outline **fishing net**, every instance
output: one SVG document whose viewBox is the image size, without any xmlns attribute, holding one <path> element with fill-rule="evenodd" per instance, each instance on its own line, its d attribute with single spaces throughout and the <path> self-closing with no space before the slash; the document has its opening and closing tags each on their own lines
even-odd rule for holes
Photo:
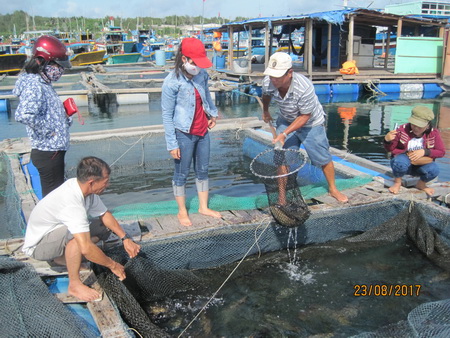
<svg viewBox="0 0 450 338">
<path fill-rule="evenodd" d="M 2 325 L 1 337 L 97 337 L 96 332 L 93 332 L 79 317 L 75 315 L 66 307 L 53 295 L 49 291 L 46 285 L 36 273 L 33 268 L 23 263 L 7 257 L 0 256 L 0 296 L 2 300 L 0 303 L 0 321 Z"/>
<path fill-rule="evenodd" d="M 161 302 L 165 299 L 174 299 L 174 306 L 180 306 L 180 295 L 187 295 L 187 303 L 193 302 L 192 293 L 209 285 L 202 269 L 211 269 L 238 261 L 248 253 L 249 259 L 257 260 L 252 265 L 256 269 L 259 254 L 300 248 L 297 255 L 306 262 L 315 259 L 317 263 L 345 254 L 355 257 L 368 248 L 380 248 L 407 239 L 429 260 L 429 264 L 439 266 L 445 273 L 450 273 L 450 213 L 448 209 L 428 204 L 399 200 L 390 200 L 366 205 L 330 210 L 314 211 L 302 226 L 294 229 L 273 224 L 264 228 L 259 224 L 236 225 L 209 229 L 166 238 L 156 238 L 142 243 L 141 253 L 135 259 L 128 259 L 121 246 L 109 250 L 107 254 L 125 265 L 127 277 L 122 283 L 106 269 L 97 266 L 95 271 L 102 286 L 117 306 L 128 325 L 147 338 L 178 334 L 188 323 L 190 319 L 187 312 L 182 312 L 182 319 L 177 319 L 177 327 L 170 331 L 155 328 L 155 319 L 145 306 L 150 302 Z M 419 332 L 421 336 L 448 336 L 450 332 L 450 302 L 445 293 L 434 296 L 435 301 L 421 304 L 421 297 L 410 297 L 413 304 L 420 304 L 406 311 L 404 321 L 389 323 L 372 332 L 364 332 L 363 322 L 367 320 L 366 311 L 373 311 L 368 298 L 349 297 L 348 290 L 352 284 L 380 283 L 379 278 L 373 270 L 375 265 L 381 271 L 386 269 L 387 262 L 379 262 L 375 260 L 364 262 L 368 270 L 362 275 L 358 273 L 349 279 L 339 280 L 326 287 L 327 299 L 333 299 L 340 314 L 343 307 L 354 309 L 351 316 L 359 315 L 348 322 L 343 320 L 330 332 L 322 330 L 326 327 L 315 327 L 309 334 L 329 333 L 344 336 L 357 334 L 361 337 L 377 337 L 394 336 L 398 337 L 415 336 Z M 394 274 L 392 280 L 383 280 L 384 284 L 396 284 L 410 282 L 416 274 L 409 276 Z M 211 329 L 214 336 L 227 336 L 214 324 Z M 204 329 L 200 324 L 195 329 L 198 335 Z M 359 272 L 365 266 L 351 266 Z M 351 322 L 357 322 L 357 328 L 351 326 Z M 146 224 L 144 219 L 140 225 L 144 228 Z M 299 308 L 299 315 L 306 309 Z M 188 331 L 191 337 L 197 334 Z M 247 303 L 256 301 L 248 298 Z M 257 245 L 252 247 L 257 237 Z M 322 317 L 316 320 L 327 321 Z M 279 327 L 285 323 L 277 322 Z M 248 332 L 240 335 L 250 336 Z M 215 311 L 221 311 L 217 305 Z M 409 297 L 402 297 L 404 302 Z M 432 286 L 423 285 L 427 289 Z M 209 274 L 214 275 L 213 269 Z"/>
<path fill-rule="evenodd" d="M 269 210 L 276 221 L 281 225 L 288 227 L 294 227 L 302 225 L 308 218 L 310 214 L 308 207 L 301 194 L 297 181 L 297 172 L 302 168 L 305 163 L 305 156 L 299 151 L 288 149 L 276 148 L 266 150 L 257 155 L 251 162 L 250 167 L 252 173 L 261 179 L 264 184 L 269 203 Z"/>
<path fill-rule="evenodd" d="M 26 190 L 19 192 L 15 179 L 12 166 L 15 166 L 15 170 L 19 170 L 19 160 L 17 155 L 8 155 L 3 152 L 0 152 L 0 225 L 0 239 L 5 239 L 21 237 L 24 235 L 26 227 L 22 211 L 22 198 L 21 194 L 28 194 L 29 190 Z"/>
<path fill-rule="evenodd" d="M 168 334 L 152 323 L 148 315 L 142 308 L 140 304 L 144 302 L 159 300 L 172 295 L 177 292 L 198 287 L 200 286 L 200 281 L 190 270 L 174 270 L 166 269 L 156 266 L 151 259 L 147 258 L 145 251 L 141 252 L 138 256 L 133 259 L 127 259 L 127 255 L 122 247 L 115 247 L 108 252 L 108 255 L 116 261 L 120 262 L 124 265 L 127 278 L 122 282 L 118 280 L 116 276 L 112 274 L 110 270 L 98 265 L 94 265 L 94 270 L 100 284 L 104 290 L 117 305 L 121 315 L 128 325 L 139 332 L 140 336 L 156 338 L 163 337 L 168 337 Z"/>
</svg>

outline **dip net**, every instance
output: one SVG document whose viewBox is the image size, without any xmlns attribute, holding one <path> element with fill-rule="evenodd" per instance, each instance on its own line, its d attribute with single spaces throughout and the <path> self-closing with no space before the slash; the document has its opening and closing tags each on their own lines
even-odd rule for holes
<svg viewBox="0 0 450 338">
<path fill-rule="evenodd" d="M 310 214 L 308 207 L 300 191 L 297 179 L 297 173 L 303 166 L 306 160 L 303 154 L 299 151 L 288 149 L 274 148 L 265 150 L 256 156 L 250 164 L 250 168 L 253 174 L 260 178 L 264 184 L 269 203 L 269 209 L 273 217 L 280 225 L 288 227 L 294 227 L 302 225 L 308 218 Z"/>
</svg>

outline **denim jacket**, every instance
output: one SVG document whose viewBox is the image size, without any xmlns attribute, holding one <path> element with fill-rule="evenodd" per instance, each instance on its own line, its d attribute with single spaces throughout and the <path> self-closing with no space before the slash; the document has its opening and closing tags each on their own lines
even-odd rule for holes
<svg viewBox="0 0 450 338">
<path fill-rule="evenodd" d="M 193 121 L 195 109 L 195 89 L 197 89 L 201 97 L 204 109 L 208 117 L 217 117 L 218 111 L 212 100 L 208 86 L 209 75 L 203 68 L 200 72 L 190 80 L 180 72 L 178 79 L 174 70 L 164 80 L 162 88 L 162 95 L 161 99 L 163 126 L 164 126 L 167 149 L 169 151 L 179 148 L 175 133 L 175 128 L 185 133 L 189 133 Z"/>
<path fill-rule="evenodd" d="M 27 133 L 30 139 L 32 148 L 44 151 L 64 151 L 69 148 L 70 140 L 69 128 L 72 123 L 72 118 L 67 116 L 62 102 L 58 95 L 51 84 L 45 82 L 39 74 L 31 74 L 23 73 L 19 77 L 13 90 L 13 94 L 19 97 L 20 101 L 15 113 L 15 120 L 26 125 Z"/>
</svg>

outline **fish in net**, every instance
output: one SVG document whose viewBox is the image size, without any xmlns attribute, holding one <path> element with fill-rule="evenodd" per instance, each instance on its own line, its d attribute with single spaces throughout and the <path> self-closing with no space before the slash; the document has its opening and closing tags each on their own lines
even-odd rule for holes
<svg viewBox="0 0 450 338">
<path fill-rule="evenodd" d="M 297 180 L 297 172 L 302 168 L 305 163 L 305 157 L 300 151 L 291 149 L 284 149 L 276 147 L 264 151 L 259 154 L 251 161 L 250 166 L 251 172 L 262 180 L 264 184 L 269 203 L 269 209 L 276 222 L 285 227 L 296 227 L 301 225 L 310 217 L 310 212 L 306 203 L 300 191 Z"/>
<path fill-rule="evenodd" d="M 114 260 L 124 265 L 127 278 L 122 282 L 108 269 L 95 263 L 93 267 L 99 283 L 108 295 L 115 303 L 123 319 L 129 326 L 138 331 L 141 337 L 158 338 L 165 338 L 170 336 L 166 332 L 153 323 L 148 315 L 142 308 L 141 303 L 151 301 L 159 300 L 185 290 L 197 288 L 201 286 L 201 281 L 196 277 L 192 271 L 180 269 L 175 270 L 171 269 L 164 269 L 158 266 L 148 257 L 144 251 L 141 251 L 137 257 L 130 259 L 122 247 L 114 247 L 108 250 L 108 255 Z"/>
</svg>

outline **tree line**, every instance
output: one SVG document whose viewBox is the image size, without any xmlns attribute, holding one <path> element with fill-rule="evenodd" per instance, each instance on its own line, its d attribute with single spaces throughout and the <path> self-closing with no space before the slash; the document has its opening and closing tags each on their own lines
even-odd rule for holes
<svg viewBox="0 0 450 338">
<path fill-rule="evenodd" d="M 51 30 L 63 32 L 84 32 L 88 31 L 94 35 L 94 38 L 99 38 L 103 28 L 109 25 L 111 17 L 107 16 L 100 18 L 72 17 L 62 17 L 64 18 L 52 17 L 32 16 L 24 11 L 16 11 L 11 14 L 0 15 L 0 34 L 6 39 L 15 34 L 19 36 L 26 31 L 43 30 Z M 173 28 L 163 27 L 169 25 L 174 27 L 188 25 L 194 25 L 214 23 L 219 25 L 233 21 L 241 21 L 247 19 L 243 17 L 237 17 L 233 20 L 230 20 L 218 17 L 207 18 L 187 16 L 177 16 L 173 15 L 162 18 L 145 17 L 131 18 L 114 17 L 114 25 L 119 26 L 123 29 L 129 31 L 137 29 L 153 29 L 159 35 L 179 35 L 181 31 Z"/>
</svg>

